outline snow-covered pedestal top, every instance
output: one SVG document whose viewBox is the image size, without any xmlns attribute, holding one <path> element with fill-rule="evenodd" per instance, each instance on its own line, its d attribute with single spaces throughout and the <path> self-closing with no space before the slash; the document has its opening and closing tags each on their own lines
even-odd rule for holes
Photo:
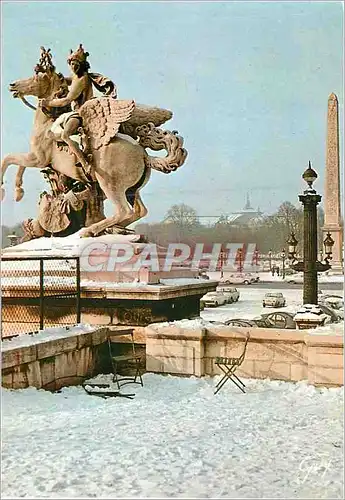
<svg viewBox="0 0 345 500">
<path fill-rule="evenodd" d="M 129 235 L 107 235 L 95 237 L 83 238 L 80 237 L 81 230 L 71 235 L 64 237 L 43 237 L 35 239 L 10 247 L 4 248 L 1 253 L 6 257 L 19 256 L 24 254 L 29 256 L 56 257 L 68 257 L 79 256 L 83 249 L 87 246 L 95 243 L 100 244 L 113 245 L 111 244 L 139 243 L 143 236 L 137 234 Z"/>
<path fill-rule="evenodd" d="M 299 308 L 294 318 L 296 322 L 298 329 L 304 329 L 311 328 L 319 326 L 323 326 L 328 318 L 326 314 L 325 315 L 319 306 L 314 304 L 305 304 Z"/>
</svg>

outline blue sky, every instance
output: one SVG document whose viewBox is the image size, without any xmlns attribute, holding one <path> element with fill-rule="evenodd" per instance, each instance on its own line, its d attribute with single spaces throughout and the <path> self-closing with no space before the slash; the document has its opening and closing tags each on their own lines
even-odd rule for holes
<svg viewBox="0 0 345 500">
<path fill-rule="evenodd" d="M 28 151 L 33 112 L 11 96 L 7 89 L 11 81 L 32 76 L 41 45 L 51 48 L 57 69 L 67 75 L 69 71 L 66 60 L 70 48 L 76 49 L 80 42 L 90 54 L 91 70 L 107 75 L 117 84 L 119 99 L 133 98 L 140 103 L 164 107 L 174 112 L 174 118 L 163 127 L 171 130 L 177 129 L 184 138 L 188 156 L 186 164 L 174 173 L 166 175 L 155 172 L 141 194 L 149 210 L 147 222 L 161 220 L 171 204 L 183 202 L 193 206 L 200 215 L 215 215 L 239 210 L 245 205 L 246 193 L 250 193 L 252 205 L 270 213 L 285 199 L 298 204 L 298 194 L 304 186 L 300 176 L 310 159 L 319 176 L 316 188 L 323 194 L 326 130 L 327 100 L 331 92 L 336 93 L 339 100 L 341 125 L 343 117 L 343 2 L 40 2 L 2 2 L 2 154 Z M 15 167 L 11 166 L 6 173 L 6 198 L 2 208 L 3 223 L 9 225 L 36 215 L 38 196 L 47 186 L 39 170 L 26 170 L 25 181 L 26 196 L 19 204 L 13 201 Z"/>
</svg>

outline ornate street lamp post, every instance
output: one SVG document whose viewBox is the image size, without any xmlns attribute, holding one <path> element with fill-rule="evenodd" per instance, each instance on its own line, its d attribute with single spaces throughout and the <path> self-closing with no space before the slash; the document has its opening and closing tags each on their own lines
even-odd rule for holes
<svg viewBox="0 0 345 500">
<path fill-rule="evenodd" d="M 287 239 L 288 249 L 288 256 L 292 261 L 292 265 L 297 259 L 296 260 L 297 253 L 296 255 L 296 250 L 298 243 L 297 239 L 295 237 L 295 233 L 293 232 L 292 231 L 288 240 Z"/>
<path fill-rule="evenodd" d="M 289 246 L 289 257 L 293 260 L 291 267 L 297 271 L 303 271 L 304 275 L 303 288 L 303 304 L 318 304 L 317 295 L 318 297 L 318 272 L 324 272 L 331 268 L 329 261 L 332 257 L 332 247 L 334 243 L 329 232 L 324 242 L 325 252 L 327 256 L 324 263 L 317 260 L 317 251 L 318 247 L 317 240 L 317 204 L 321 201 L 321 197 L 313 188 L 313 182 L 318 178 L 317 174 L 311 167 L 310 161 L 307 169 L 302 176 L 308 185 L 308 187 L 299 198 L 304 208 L 304 225 L 303 229 L 304 243 L 303 261 L 296 262 L 296 248 L 298 243 L 293 232 L 287 242 Z"/>
</svg>

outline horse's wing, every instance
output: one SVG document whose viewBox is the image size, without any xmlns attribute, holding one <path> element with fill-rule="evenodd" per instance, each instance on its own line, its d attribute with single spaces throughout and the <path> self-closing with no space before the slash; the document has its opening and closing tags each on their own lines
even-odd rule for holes
<svg viewBox="0 0 345 500">
<path fill-rule="evenodd" d="M 160 126 L 173 117 L 173 113 L 171 111 L 161 108 L 139 104 L 136 103 L 133 112 L 127 122 L 128 123 L 134 126 L 140 126 L 146 124 L 150 122 L 156 126 Z"/>
<path fill-rule="evenodd" d="M 78 111 L 83 120 L 83 127 L 86 133 L 89 137 L 93 148 L 98 149 L 103 146 L 108 145 L 111 140 L 117 133 L 121 123 L 127 121 L 131 116 L 136 103 L 132 100 L 121 100 L 105 97 L 90 99 Z"/>
<path fill-rule="evenodd" d="M 136 129 L 139 126 L 145 125 L 149 123 L 153 123 L 156 127 L 160 126 L 172 118 L 173 114 L 170 110 L 165 109 L 151 106 L 148 106 L 136 103 L 133 111 L 130 117 L 126 122 L 121 125 L 120 131 L 131 136 L 135 139 L 137 138 Z"/>
</svg>

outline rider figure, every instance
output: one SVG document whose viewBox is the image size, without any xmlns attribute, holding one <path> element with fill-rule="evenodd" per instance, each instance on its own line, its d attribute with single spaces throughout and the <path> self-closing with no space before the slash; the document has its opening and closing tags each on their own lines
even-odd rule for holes
<svg viewBox="0 0 345 500">
<path fill-rule="evenodd" d="M 81 43 L 79 47 L 75 52 L 71 50 L 67 61 L 72 71 L 72 77 L 65 77 L 65 81 L 69 85 L 67 96 L 50 99 L 42 99 L 40 103 L 42 107 L 64 107 L 72 104 L 72 111 L 64 113 L 57 118 L 51 127 L 51 131 L 54 135 L 54 139 L 66 142 L 70 149 L 75 155 L 83 170 L 88 174 L 91 168 L 86 159 L 78 141 L 79 136 L 75 136 L 82 125 L 82 120 L 77 110 L 87 101 L 93 98 L 93 85 L 105 95 L 116 98 L 116 88 L 113 82 L 107 78 L 99 74 L 88 72 L 90 66 L 87 60 L 89 53 L 84 51 Z"/>
</svg>

